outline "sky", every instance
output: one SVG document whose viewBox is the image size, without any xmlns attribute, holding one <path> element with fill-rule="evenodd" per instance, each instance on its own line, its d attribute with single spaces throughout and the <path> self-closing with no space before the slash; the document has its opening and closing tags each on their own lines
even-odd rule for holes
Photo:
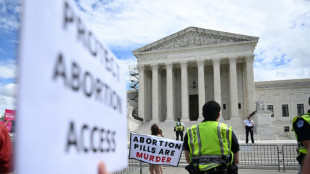
<svg viewBox="0 0 310 174">
<path fill-rule="evenodd" d="M 259 41 L 254 52 L 255 56 L 254 69 L 254 81 L 263 81 L 306 78 L 310 78 L 310 0 L 205 0 L 113 0 L 74 0 L 75 3 L 83 16 L 98 38 L 108 45 L 112 51 L 121 62 L 128 66 L 136 63 L 136 59 L 132 53 L 132 51 L 150 43 L 191 26 L 208 29 L 259 37 Z M 22 5 L 21 0 L 0 0 L 0 114 L 4 113 L 4 109 L 14 109 L 16 104 L 16 96 L 18 63 L 17 54 L 19 39 L 20 15 L 22 15 Z"/>
</svg>

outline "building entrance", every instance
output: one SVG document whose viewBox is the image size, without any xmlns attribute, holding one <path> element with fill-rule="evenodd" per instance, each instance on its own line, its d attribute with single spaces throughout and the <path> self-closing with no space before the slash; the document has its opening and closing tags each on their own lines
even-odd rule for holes
<svg viewBox="0 0 310 174">
<path fill-rule="evenodd" d="M 194 121 L 198 120 L 199 116 L 199 107 L 198 96 L 197 94 L 195 95 L 189 95 L 189 107 L 190 121 Z"/>
</svg>

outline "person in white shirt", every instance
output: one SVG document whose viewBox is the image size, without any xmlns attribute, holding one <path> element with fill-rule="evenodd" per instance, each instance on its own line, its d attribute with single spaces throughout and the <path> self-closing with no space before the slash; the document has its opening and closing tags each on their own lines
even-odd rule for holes
<svg viewBox="0 0 310 174">
<path fill-rule="evenodd" d="M 243 125 L 245 126 L 246 132 L 246 143 L 248 143 L 248 136 L 250 132 L 251 138 L 252 143 L 254 143 L 253 132 L 254 121 L 252 120 L 251 119 L 249 115 L 247 120 L 244 120 Z"/>
</svg>

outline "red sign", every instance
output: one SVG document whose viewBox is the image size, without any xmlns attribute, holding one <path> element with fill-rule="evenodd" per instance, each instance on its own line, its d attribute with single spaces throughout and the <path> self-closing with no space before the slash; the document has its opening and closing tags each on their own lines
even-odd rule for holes
<svg viewBox="0 0 310 174">
<path fill-rule="evenodd" d="M 5 125 L 8 131 L 9 133 L 11 131 L 12 127 L 12 123 L 9 121 L 0 121 L 1 124 Z M 6 123 L 7 124 L 5 124 L 5 123 Z"/>
<path fill-rule="evenodd" d="M 13 110 L 5 109 L 5 120 L 15 120 L 15 110 Z"/>
</svg>

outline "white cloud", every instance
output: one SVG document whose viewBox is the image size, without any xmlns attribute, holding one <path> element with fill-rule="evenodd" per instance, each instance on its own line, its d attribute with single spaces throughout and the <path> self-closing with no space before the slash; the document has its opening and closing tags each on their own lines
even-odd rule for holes
<svg viewBox="0 0 310 174">
<path fill-rule="evenodd" d="M 129 68 L 135 67 L 137 63 L 136 64 L 136 60 L 135 57 L 130 57 L 132 58 L 124 59 L 119 60 L 121 65 L 124 69 L 126 73 L 126 75 L 125 80 L 126 78 L 127 83 L 129 83 L 131 79 L 130 72 L 131 69 Z"/>
<path fill-rule="evenodd" d="M 16 66 L 14 62 L 0 62 L 0 78 L 16 78 Z"/>
<path fill-rule="evenodd" d="M 10 83 L 6 84 L 6 85 L 2 87 L 0 85 L 0 95 L 3 95 L 9 97 L 15 97 L 16 95 L 16 84 L 12 83 Z"/>
<path fill-rule="evenodd" d="M 0 22 L 0 28 L 7 29 L 12 29 L 17 30 L 19 26 L 20 23 L 18 19 L 19 18 L 18 14 L 19 14 L 21 9 L 20 6 L 20 1 L 22 0 L 0 0 L 0 17 L 1 15 Z"/>
<path fill-rule="evenodd" d="M 182 0 L 158 0 L 154 1 L 134 0 L 110 0 L 102 2 L 95 0 L 81 0 L 79 3 L 80 7 L 85 11 L 84 16 L 99 38 L 108 45 L 114 47 L 131 48 L 136 49 L 141 46 L 145 45 L 188 27 L 192 26 L 260 37 L 260 39 L 255 51 L 256 56 L 255 69 L 255 81 L 262 80 L 269 80 L 293 78 L 304 78 L 309 77 L 308 68 L 310 65 L 308 58 L 310 54 L 308 47 L 310 40 L 310 1 L 296 0 L 262 0 L 258 1 L 252 0 L 223 0 L 219 1 L 207 0 L 198 0 L 194 1 Z M 15 14 L 20 13 L 20 0 L 0 0 L 0 26 L 11 29 L 15 29 L 20 25 Z M 15 67 L 0 64 L 0 78 L 9 78 L 16 77 Z M 136 61 L 131 56 L 125 58 L 127 62 Z M 9 9 L 13 11 L 10 15 L 8 12 Z"/>
<path fill-rule="evenodd" d="M 16 106 L 16 102 L 14 97 L 11 97 L 0 95 L 0 104 L 1 102 L 0 109 L 0 117 L 5 111 L 5 109 L 13 109 L 17 108 L 14 106 Z"/>
<path fill-rule="evenodd" d="M 305 68 L 310 66 L 310 61 L 307 60 L 310 55 L 310 49 L 308 49 L 310 41 L 310 2 L 299 0 L 263 0 L 259 1 L 229 0 L 216 1 L 208 0 L 195 1 L 179 0 L 160 0 L 154 1 L 132 0 L 127 0 L 109 1 L 103 5 L 96 1 L 90 0 L 81 2 L 80 5 L 86 12 L 86 17 L 92 27 L 98 35 L 98 37 L 103 39 L 109 46 L 131 47 L 136 45 L 137 47 L 142 46 L 162 38 L 185 28 L 192 26 L 254 36 L 260 37 L 260 39 L 255 51 L 256 56 L 255 77 L 255 81 L 262 80 L 269 80 L 295 78 L 304 78 L 309 77 L 309 71 Z M 93 4 L 96 4 L 96 9 L 91 8 Z M 264 75 L 266 71 L 268 74 Z"/>
</svg>

